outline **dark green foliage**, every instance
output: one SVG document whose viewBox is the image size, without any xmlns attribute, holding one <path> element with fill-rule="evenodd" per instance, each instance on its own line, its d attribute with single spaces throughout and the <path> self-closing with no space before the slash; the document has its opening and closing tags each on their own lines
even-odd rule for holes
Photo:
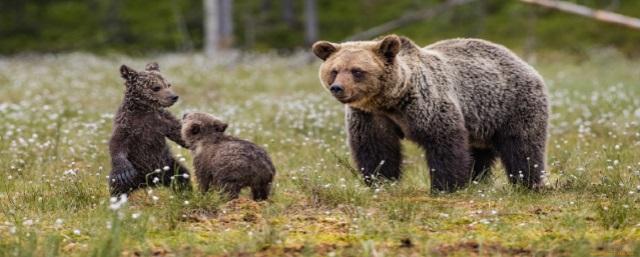
<svg viewBox="0 0 640 257">
<path fill-rule="evenodd" d="M 191 41 L 198 45 L 201 41 L 201 1 L 189 1 L 167 0 L 150 2 L 141 0 L 115 0 L 111 1 L 93 0 L 86 1 L 78 0 L 52 1 L 42 0 L 30 1 L 10 0 L 0 3 L 0 38 L 0 54 L 8 54 L 26 51 L 50 51 L 87 50 L 94 51 L 121 50 L 131 53 L 168 50 L 185 50 L 186 42 Z M 188 29 L 186 35 L 179 33 L 177 14 L 181 14 Z"/>
<path fill-rule="evenodd" d="M 42 0 L 25 1 L 17 0 L 0 1 L 0 54 L 12 54 L 22 52 L 55 52 L 75 50 L 97 51 L 101 52 L 115 50 L 130 53 L 145 53 L 165 51 L 184 51 L 202 49 L 203 15 L 202 0 L 160 0 L 151 2 L 140 0 L 62 0 L 58 1 Z M 552 49 L 584 55 L 593 47 L 615 46 L 628 55 L 640 54 L 640 48 L 636 43 L 640 38 L 640 32 L 622 26 L 607 24 L 568 14 L 524 4 L 517 1 L 479 0 L 438 15 L 433 19 L 413 24 L 392 32 L 408 36 L 423 44 L 450 37 L 480 37 L 503 43 L 510 47 L 527 51 Z M 276 49 L 283 52 L 306 46 L 304 40 L 304 1 L 291 1 L 291 16 L 287 16 L 285 0 L 262 0 L 258 1 L 234 1 L 234 46 L 241 49 L 252 50 Z M 407 12 L 425 8 L 443 1 L 435 0 L 400 0 L 394 1 L 372 0 L 340 1 L 336 0 L 317 0 L 320 38 L 329 40 L 340 41 L 354 34 L 398 17 Z M 640 1 L 573 0 L 578 3 L 594 8 L 605 9 L 640 18 Z M 186 33 L 179 30 L 182 23 L 186 29 Z"/>
</svg>

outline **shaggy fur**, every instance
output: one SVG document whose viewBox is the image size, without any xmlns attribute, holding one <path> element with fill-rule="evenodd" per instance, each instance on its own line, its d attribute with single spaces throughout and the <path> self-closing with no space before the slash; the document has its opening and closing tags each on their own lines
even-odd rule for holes
<svg viewBox="0 0 640 257">
<path fill-rule="evenodd" d="M 390 35 L 380 40 L 336 44 L 324 41 L 317 42 L 313 47 L 313 52 L 324 61 L 319 72 L 322 83 L 338 100 L 346 105 L 346 119 L 349 143 L 353 157 L 368 183 L 377 175 L 391 179 L 400 178 L 401 152 L 400 139 L 406 138 L 417 143 L 426 151 L 433 191 L 453 191 L 464 186 L 473 179 L 481 179 L 487 176 L 496 158 L 500 158 L 512 183 L 519 183 L 533 189 L 542 185 L 545 166 L 545 152 L 548 118 L 548 105 L 545 85 L 540 75 L 531 67 L 503 46 L 479 39 L 456 39 L 443 41 L 421 48 L 407 38 Z"/>
<path fill-rule="evenodd" d="M 183 115 L 182 135 L 194 155 L 194 163 L 195 171 L 201 192 L 206 192 L 211 189 L 220 190 L 226 193 L 229 198 L 236 199 L 242 188 L 249 187 L 253 195 L 253 199 L 257 201 L 266 200 L 269 195 L 272 181 L 276 171 L 271 159 L 265 150 L 251 142 L 223 134 L 228 125 L 218 119 L 206 113 L 192 113 Z"/>
<path fill-rule="evenodd" d="M 121 66 L 120 71 L 126 87 L 124 99 L 115 116 L 112 135 L 109 144 L 112 166 L 109 182 L 111 195 L 116 196 L 150 185 L 159 185 L 169 186 L 175 180 L 176 189 L 180 190 L 190 188 L 189 172 L 183 165 L 176 161 L 166 143 L 165 137 L 184 147 L 187 147 L 180 134 L 181 123 L 171 113 L 164 109 L 174 104 L 179 97 L 172 91 L 171 86 L 162 76 L 156 63 L 147 64 L 146 70 L 138 72 L 124 65 Z"/>
</svg>

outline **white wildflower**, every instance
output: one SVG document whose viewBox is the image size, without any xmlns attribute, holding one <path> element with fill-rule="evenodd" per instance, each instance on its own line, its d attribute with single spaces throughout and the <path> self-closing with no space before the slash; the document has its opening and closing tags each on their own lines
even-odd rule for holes
<svg viewBox="0 0 640 257">
<path fill-rule="evenodd" d="M 59 228 L 61 227 L 63 223 L 63 219 L 59 218 L 55 220 L 54 225 L 55 228 Z"/>
<path fill-rule="evenodd" d="M 112 210 L 117 210 L 121 208 L 127 201 L 127 195 L 125 194 L 121 195 L 119 196 L 121 197 L 111 197 L 110 199 L 110 203 L 109 208 Z"/>
</svg>

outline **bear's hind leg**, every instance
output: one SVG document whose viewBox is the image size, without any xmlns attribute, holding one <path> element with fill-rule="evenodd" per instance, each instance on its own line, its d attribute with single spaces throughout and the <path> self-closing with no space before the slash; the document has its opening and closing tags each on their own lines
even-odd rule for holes
<svg viewBox="0 0 640 257">
<path fill-rule="evenodd" d="M 222 190 L 225 196 L 230 200 L 236 199 L 238 198 L 241 191 L 242 187 L 236 184 L 225 184 Z"/>
<path fill-rule="evenodd" d="M 500 155 L 501 160 L 506 170 L 510 182 L 514 184 L 518 183 L 532 189 L 538 188 L 542 186 L 543 180 L 542 173 L 545 168 L 545 157 L 544 152 L 545 144 L 544 138 L 540 140 L 528 140 L 520 136 L 509 136 L 500 138 L 496 145 Z"/>
<path fill-rule="evenodd" d="M 254 201 L 261 201 L 265 200 L 269 197 L 271 185 L 272 184 L 269 183 L 265 184 L 255 185 L 251 187 L 252 196 Z"/>
<path fill-rule="evenodd" d="M 472 151 L 473 164 L 473 168 L 472 181 L 481 181 L 485 179 L 491 175 L 491 168 L 497 156 L 497 152 L 491 148 L 473 148 Z"/>
</svg>

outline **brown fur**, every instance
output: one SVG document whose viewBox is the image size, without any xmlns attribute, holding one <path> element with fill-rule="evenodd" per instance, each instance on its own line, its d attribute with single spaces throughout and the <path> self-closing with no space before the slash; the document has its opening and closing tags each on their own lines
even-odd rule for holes
<svg viewBox="0 0 640 257">
<path fill-rule="evenodd" d="M 545 85 L 539 74 L 531 67 L 504 47 L 480 39 L 456 39 L 443 41 L 421 48 L 407 38 L 391 35 L 379 40 L 337 44 L 324 41 L 317 42 L 313 47 L 313 52 L 324 61 L 320 69 L 320 80 L 336 99 L 346 105 L 346 115 L 349 143 L 353 157 L 368 183 L 378 175 L 391 179 L 399 179 L 402 159 L 400 139 L 405 138 L 415 142 L 425 149 L 430 170 L 433 191 L 451 191 L 464 186 L 471 180 L 485 177 L 496 158 L 500 157 L 512 183 L 520 183 L 531 188 L 542 186 L 545 164 L 545 152 L 548 118 L 548 105 Z"/>
<path fill-rule="evenodd" d="M 242 188 L 250 186 L 254 200 L 258 201 L 267 199 L 269 195 L 273 178 L 275 174 L 275 168 L 266 151 L 260 147 L 248 141 L 223 134 L 228 125 L 207 113 L 190 113 L 183 116 L 182 136 L 194 154 L 194 167 L 201 192 L 206 192 L 211 189 L 224 191 L 232 199 L 237 198 Z"/>
<path fill-rule="evenodd" d="M 175 180 L 176 189 L 185 189 L 190 188 L 189 171 L 175 159 L 166 143 L 166 137 L 184 147 L 185 144 L 180 135 L 181 123 L 171 113 L 164 109 L 174 104 L 178 98 L 173 91 L 170 84 L 163 78 L 156 63 L 147 64 L 146 70 L 138 72 L 122 64 L 120 69 L 121 75 L 125 80 L 125 93 L 123 101 L 114 118 L 113 130 L 109 145 L 112 164 L 112 170 L 109 177 L 109 183 L 111 194 L 115 196 L 133 191 L 146 186 L 159 184 L 167 186 Z M 162 169 L 168 166 L 168 170 Z"/>
</svg>

